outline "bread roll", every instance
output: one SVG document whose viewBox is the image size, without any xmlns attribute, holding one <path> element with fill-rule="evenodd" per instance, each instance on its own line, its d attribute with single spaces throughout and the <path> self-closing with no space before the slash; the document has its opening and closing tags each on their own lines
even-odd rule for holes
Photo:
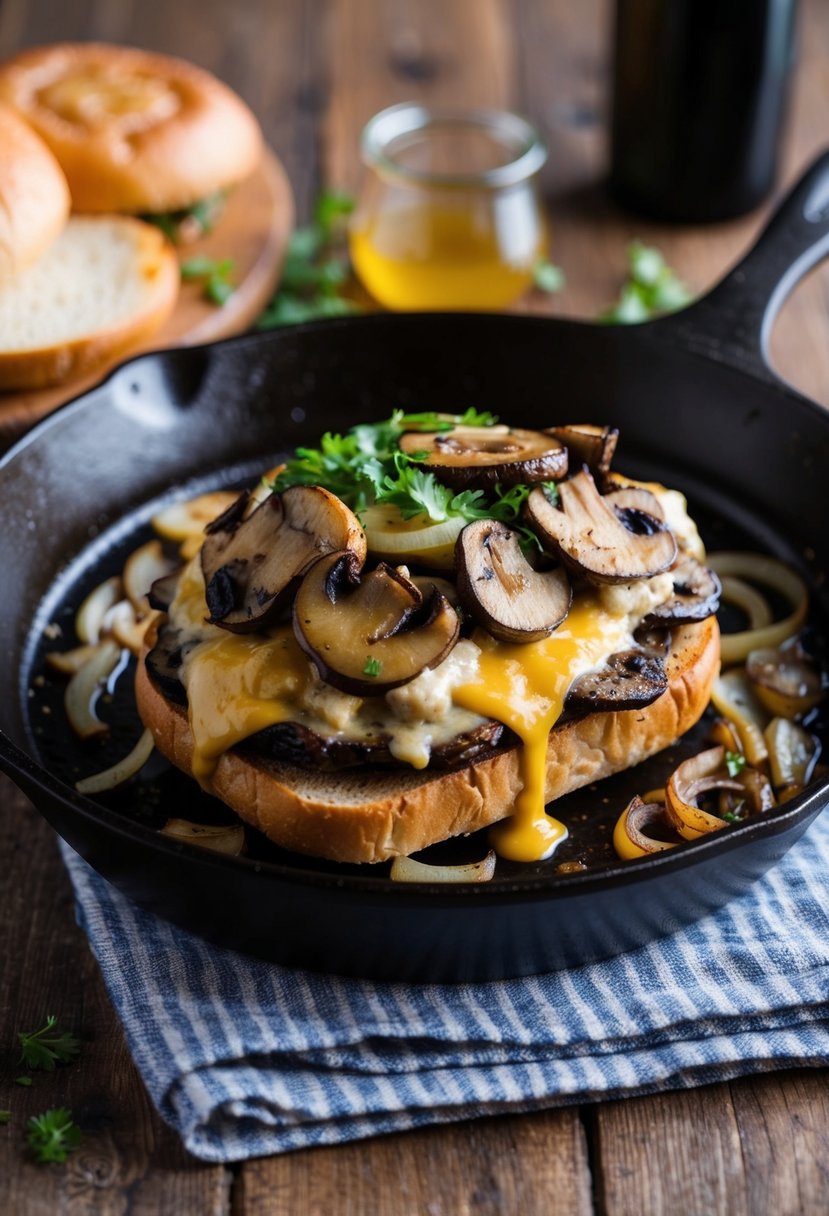
<svg viewBox="0 0 829 1216">
<path fill-rule="evenodd" d="M 74 210 L 82 212 L 117 212 L 138 214 L 184 210 L 214 192 L 229 188 L 250 174 L 260 159 L 262 144 L 258 122 L 240 98 L 211 74 L 178 59 L 133 48 L 91 43 L 41 46 L 20 53 L 0 67 L 0 96 L 35 128 L 55 154 L 68 179 Z"/>
<path fill-rule="evenodd" d="M 175 305 L 181 276 L 174 250 L 155 227 L 133 218 L 111 216 L 103 217 L 73 217 L 44 255 L 0 289 L 0 389 L 34 389 L 56 384 L 85 373 L 134 349 L 164 323 Z"/>
<path fill-rule="evenodd" d="M 54 156 L 40 137 L 12 110 L 0 103 L 0 286 L 24 267 L 36 260 L 58 235 L 65 225 L 69 213 L 70 199 L 66 178 Z"/>
<path fill-rule="evenodd" d="M 379 862 L 394 856 L 411 854 L 441 840 L 488 826 L 509 814 L 519 790 L 518 748 L 513 746 L 471 766 L 447 773 L 430 770 L 363 768 L 327 773 L 230 750 L 221 756 L 212 780 L 212 791 L 243 818 L 283 848 L 341 862 Z M 714 616 L 700 623 L 675 627 L 667 664 L 668 690 L 649 706 L 628 711 L 595 713 L 553 728 L 547 754 L 546 798 L 548 802 L 590 783 L 634 765 L 671 744 L 700 718 L 708 702 L 711 687 L 719 669 L 719 633 Z M 136 680 L 136 699 L 140 716 L 153 735 L 159 751 L 185 772 L 191 772 L 193 741 L 185 711 L 168 700 L 151 681 L 141 655 Z M 154 629 L 147 639 L 147 650 L 156 642 Z"/>
</svg>

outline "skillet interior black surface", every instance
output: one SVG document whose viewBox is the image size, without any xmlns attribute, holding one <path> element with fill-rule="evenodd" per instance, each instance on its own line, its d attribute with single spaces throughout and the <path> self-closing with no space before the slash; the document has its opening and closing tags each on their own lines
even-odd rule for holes
<svg viewBox="0 0 829 1216">
<path fill-rule="evenodd" d="M 138 359 L 115 373 L 103 386 L 49 419 L 11 453 L 0 470 L 5 520 L 0 545 L 5 581 L 2 675 L 6 689 L 19 689 L 0 708 L 0 760 L 72 846 L 137 901 L 214 939 L 296 965 L 410 980 L 470 980 L 530 973 L 601 957 L 643 943 L 724 903 L 780 857 L 827 801 L 821 785 L 768 817 L 659 857 L 563 877 L 551 866 L 509 871 L 485 888 L 400 888 L 377 878 L 295 858 L 225 859 L 180 846 L 155 835 L 151 808 L 142 824 L 117 807 L 95 806 L 73 793 L 59 735 L 43 731 L 42 701 L 28 696 L 42 626 L 78 597 L 79 580 L 96 581 L 132 542 L 158 500 L 244 479 L 268 464 L 269 457 L 355 420 L 384 417 L 394 407 L 459 411 L 473 405 L 530 427 L 579 420 L 613 423 L 623 433 L 617 464 L 635 475 L 656 476 L 685 491 L 706 519 L 709 544 L 745 543 L 776 554 L 799 568 L 812 583 L 817 617 L 829 616 L 824 589 L 829 527 L 816 507 L 829 471 L 829 415 L 774 380 L 759 355 L 762 331 L 786 287 L 823 253 L 827 237 L 824 160 L 806 177 L 743 266 L 699 305 L 670 320 L 627 331 L 531 318 L 484 316 L 383 316 L 334 322 Z M 610 794 L 604 786 L 569 806 L 573 821 Z M 627 775 L 611 798 L 623 799 L 625 782 L 641 783 Z"/>
</svg>

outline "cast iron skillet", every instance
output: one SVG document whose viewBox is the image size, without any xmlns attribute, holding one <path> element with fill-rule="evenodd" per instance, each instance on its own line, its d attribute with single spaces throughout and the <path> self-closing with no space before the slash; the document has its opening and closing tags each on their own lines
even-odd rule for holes
<svg viewBox="0 0 829 1216">
<path fill-rule="evenodd" d="M 776 379 L 765 362 L 766 338 L 775 312 L 793 284 L 829 250 L 829 153 L 810 170 L 779 210 L 753 251 L 709 296 L 673 318 L 629 329 L 526 317 L 483 315 L 402 315 L 347 319 L 139 358 L 35 429 L 0 464 L 3 636 L 0 663 L 0 763 L 65 839 L 99 871 L 140 904 L 213 940 L 291 965 L 387 979 L 449 981 L 490 979 L 542 972 L 629 950 L 709 912 L 739 893 L 784 854 L 828 801 L 825 781 L 781 809 L 698 843 L 631 864 L 608 861 L 585 873 L 561 875 L 553 864 L 501 868 L 491 885 L 458 887 L 399 886 L 365 868 L 339 867 L 268 850 L 243 859 L 219 857 L 160 838 L 145 806 L 97 805 L 73 792 L 73 764 L 90 772 L 101 765 L 64 740 L 31 684 L 39 672 L 43 626 L 77 604 L 82 591 L 118 566 L 160 500 L 254 477 L 279 453 L 353 421 L 383 417 L 396 405 L 414 409 L 490 409 L 522 426 L 591 420 L 621 427 L 620 468 L 681 487 L 705 522 L 711 547 L 741 543 L 776 554 L 801 570 L 813 587 L 815 618 L 829 615 L 822 574 L 827 568 L 829 522 L 820 507 L 829 478 L 829 414 Z M 653 775 L 633 773 L 572 797 L 556 811 L 570 822 L 575 853 L 606 833 L 629 795 L 657 783 Z M 171 813 L 207 814 L 180 801 L 201 796 L 177 786 Z"/>
</svg>

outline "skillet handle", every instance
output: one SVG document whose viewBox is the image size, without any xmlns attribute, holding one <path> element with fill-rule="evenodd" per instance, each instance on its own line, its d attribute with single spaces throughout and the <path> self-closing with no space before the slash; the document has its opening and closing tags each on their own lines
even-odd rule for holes
<svg viewBox="0 0 829 1216">
<path fill-rule="evenodd" d="M 779 383 L 768 362 L 768 342 L 777 311 L 801 278 L 829 253 L 829 150 L 815 161 L 780 204 L 748 254 L 708 294 L 687 308 L 653 324 L 664 338 L 723 363 L 729 364 L 768 382 Z"/>
</svg>

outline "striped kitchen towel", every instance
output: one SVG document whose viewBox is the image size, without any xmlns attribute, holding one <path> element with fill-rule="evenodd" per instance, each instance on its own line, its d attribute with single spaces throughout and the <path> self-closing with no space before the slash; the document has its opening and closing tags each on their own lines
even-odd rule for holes
<svg viewBox="0 0 829 1216">
<path fill-rule="evenodd" d="M 138 1067 L 155 1104 L 192 1153 L 211 1161 L 230 1161 L 475 1116 L 680 1088 L 776 1068 L 829 1063 L 829 816 L 824 816 L 748 894 L 684 931 L 627 955 L 581 968 L 529 979 L 459 987 L 417 987 L 356 981 L 288 970 L 211 946 L 137 909 L 64 845 L 64 854 L 77 894 L 79 920 L 87 932 Z"/>
</svg>

